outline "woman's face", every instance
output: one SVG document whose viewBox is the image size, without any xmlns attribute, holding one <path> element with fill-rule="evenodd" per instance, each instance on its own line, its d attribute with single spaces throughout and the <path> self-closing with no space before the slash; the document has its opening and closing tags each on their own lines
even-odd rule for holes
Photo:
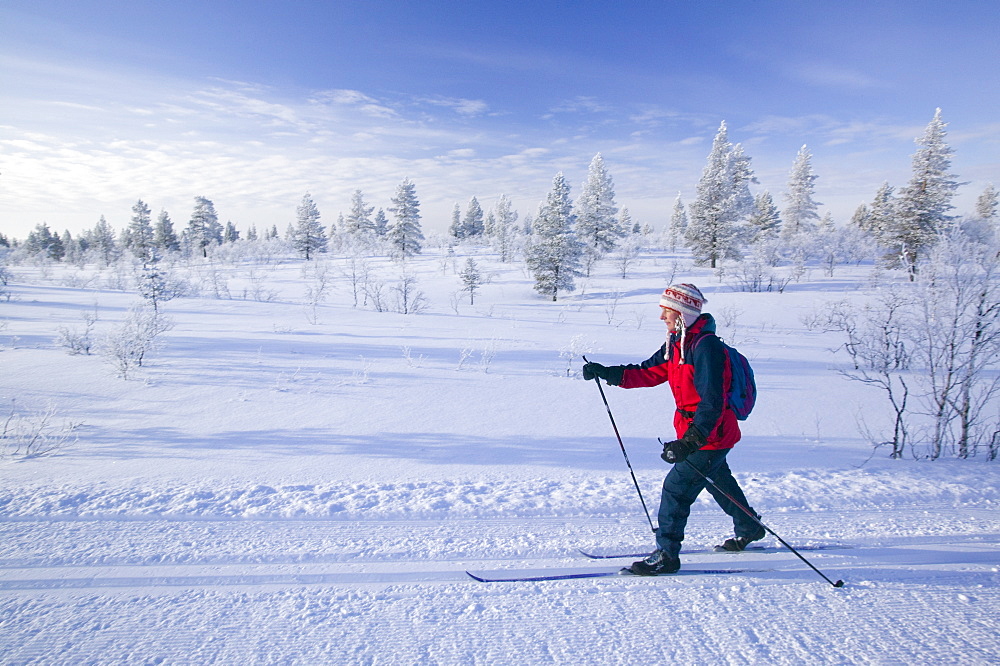
<svg viewBox="0 0 1000 666">
<path fill-rule="evenodd" d="M 661 312 L 660 319 L 664 321 L 669 331 L 674 332 L 678 330 L 678 323 L 681 317 L 680 313 L 665 307 L 661 307 Z"/>
</svg>

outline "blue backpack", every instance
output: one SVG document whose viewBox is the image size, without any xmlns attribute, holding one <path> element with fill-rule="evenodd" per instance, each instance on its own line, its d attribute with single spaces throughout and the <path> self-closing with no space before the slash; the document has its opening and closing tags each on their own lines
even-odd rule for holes
<svg viewBox="0 0 1000 666">
<path fill-rule="evenodd" d="M 746 420 L 755 406 L 757 392 L 753 370 L 747 358 L 735 348 L 723 342 L 722 345 L 726 353 L 731 371 L 731 381 L 729 390 L 727 394 L 727 401 L 730 407 L 734 412 L 738 420 Z"/>
<path fill-rule="evenodd" d="M 726 394 L 727 403 L 739 421 L 747 420 L 755 405 L 757 393 L 753 370 L 747 358 L 735 348 L 727 344 L 719 338 L 721 345 L 725 353 L 731 376 L 730 386 Z"/>
</svg>

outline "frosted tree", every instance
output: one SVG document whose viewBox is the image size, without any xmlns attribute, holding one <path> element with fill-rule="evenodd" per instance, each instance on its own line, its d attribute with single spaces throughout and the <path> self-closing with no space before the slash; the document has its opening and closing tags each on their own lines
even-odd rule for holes
<svg viewBox="0 0 1000 666">
<path fill-rule="evenodd" d="M 408 178 L 398 185 L 395 194 L 391 200 L 392 205 L 388 210 L 394 216 L 394 221 L 387 234 L 394 256 L 400 259 L 405 259 L 422 252 L 422 243 L 424 239 L 420 222 L 419 203 L 416 193 L 415 186 Z"/>
<path fill-rule="evenodd" d="M 755 196 L 753 208 L 747 223 L 749 242 L 754 244 L 773 239 L 777 236 L 781 226 L 781 218 L 772 197 L 767 190 Z"/>
<path fill-rule="evenodd" d="M 675 251 L 680 240 L 684 238 L 688 224 L 688 215 L 680 193 L 678 193 L 674 203 L 668 229 L 668 241 L 670 250 Z"/>
<path fill-rule="evenodd" d="M 998 195 L 997 191 L 992 184 L 989 184 L 977 199 L 975 211 L 977 217 L 982 220 L 989 222 L 994 220 L 997 216 L 998 206 Z"/>
<path fill-rule="evenodd" d="M 317 253 L 326 251 L 327 239 L 324 228 L 319 221 L 320 213 L 310 194 L 306 193 L 297 207 L 296 214 L 296 222 L 291 235 L 291 240 L 294 248 L 308 261 Z"/>
<path fill-rule="evenodd" d="M 812 156 L 806 145 L 802 145 L 798 153 L 789 176 L 788 189 L 784 196 L 787 205 L 782 214 L 783 224 L 782 230 L 784 235 L 789 237 L 811 230 L 814 221 L 820 220 L 817 211 L 819 204 L 813 198 L 816 177 L 813 173 L 811 162 Z"/>
<path fill-rule="evenodd" d="M 385 237 L 388 233 L 389 223 L 383 209 L 379 208 L 376 212 L 373 222 L 373 230 L 375 235 L 380 238 Z"/>
<path fill-rule="evenodd" d="M 569 187 L 562 172 L 554 178 L 552 188 L 533 222 L 533 235 L 526 252 L 526 263 L 535 280 L 534 289 L 542 295 L 552 295 L 552 300 L 556 302 L 559 291 L 571 291 L 576 288 L 574 278 L 581 275 L 579 268 L 583 245 L 577 238 L 573 228 L 573 218 Z"/>
<path fill-rule="evenodd" d="M 533 232 L 533 228 L 534 220 L 530 212 L 525 215 L 523 223 L 523 236 L 531 236 Z"/>
<path fill-rule="evenodd" d="M 372 219 L 372 214 L 374 211 L 374 206 L 367 205 L 364 200 L 363 193 L 360 189 L 356 189 L 351 196 L 350 208 L 348 214 L 344 219 L 343 232 L 351 236 L 360 236 L 374 233 L 374 223 Z"/>
<path fill-rule="evenodd" d="M 462 291 L 468 292 L 470 297 L 470 305 L 474 305 L 474 300 L 475 294 L 482 285 L 482 275 L 474 259 L 470 257 L 466 260 L 466 264 L 459 276 L 462 281 L 463 286 Z"/>
<path fill-rule="evenodd" d="M 65 230 L 60 238 L 62 244 L 64 249 L 64 260 L 73 263 L 78 262 L 82 257 L 82 251 L 80 242 L 73 238 L 69 230 Z"/>
<path fill-rule="evenodd" d="M 140 199 L 132 206 L 132 216 L 130 220 L 128 238 L 128 247 L 137 257 L 148 258 L 154 245 L 154 232 L 151 219 L 151 211 L 147 204 Z"/>
<path fill-rule="evenodd" d="M 223 234 L 223 241 L 226 243 L 233 243 L 239 240 L 239 232 L 231 221 L 227 221 Z"/>
<path fill-rule="evenodd" d="M 103 214 L 96 225 L 89 233 L 85 235 L 91 249 L 100 259 L 103 264 L 107 266 L 114 262 L 118 255 L 118 249 L 113 230 Z"/>
<path fill-rule="evenodd" d="M 456 202 L 453 209 L 451 219 L 451 223 L 449 227 L 449 233 L 454 239 L 459 240 L 464 239 L 464 227 L 462 223 L 460 205 Z"/>
<path fill-rule="evenodd" d="M 888 229 L 882 241 L 898 259 L 896 263 L 903 264 L 908 271 L 912 280 L 921 255 L 936 242 L 938 233 L 946 230 L 953 218 L 946 213 L 953 208 L 951 203 L 959 184 L 950 172 L 952 150 L 945 142 L 946 126 L 941 117 L 941 110 L 937 109 L 932 121 L 927 126 L 923 135 L 915 140 L 920 147 L 912 158 L 912 176 L 909 184 L 900 190 L 895 223 Z"/>
<path fill-rule="evenodd" d="M 168 271 L 160 265 L 161 256 L 156 248 L 151 248 L 149 256 L 145 258 L 137 280 L 139 294 L 153 309 L 154 313 L 158 313 L 160 304 L 170 300 L 178 295 L 178 290 Z"/>
<path fill-rule="evenodd" d="M 890 229 L 895 225 L 896 209 L 896 200 L 894 194 L 894 189 L 888 182 L 884 182 L 877 192 L 868 212 L 868 230 L 881 242 L 889 234 Z"/>
<path fill-rule="evenodd" d="M 695 201 L 690 205 L 690 218 L 685 239 L 699 265 L 709 264 L 714 269 L 721 259 L 739 259 L 740 222 L 752 211 L 753 198 L 749 190 L 749 184 L 756 181 L 750 166 L 750 158 L 744 155 L 742 148 L 739 144 L 733 145 L 728 140 L 726 124 L 722 122 L 716 135 L 705 167 L 697 188 Z"/>
<path fill-rule="evenodd" d="M 24 244 L 25 249 L 31 254 L 42 256 L 58 261 L 64 256 L 64 247 L 58 234 L 54 234 L 46 223 L 38 223 L 33 231 L 29 232 Z"/>
<path fill-rule="evenodd" d="M 161 250 L 171 252 L 177 252 L 180 248 L 180 243 L 174 230 L 172 222 L 166 210 L 161 210 L 154 227 L 153 242 L 155 247 Z"/>
<path fill-rule="evenodd" d="M 491 237 L 493 246 L 499 254 L 501 262 L 510 262 L 515 252 L 517 239 L 520 230 L 516 226 L 518 213 L 512 209 L 511 201 L 507 195 L 499 195 L 494 213 L 494 220 Z"/>
<path fill-rule="evenodd" d="M 866 203 L 862 203 L 855 209 L 850 221 L 851 226 L 867 233 L 871 233 L 871 211 Z"/>
<path fill-rule="evenodd" d="M 485 228 L 484 225 L 484 213 L 480 204 L 474 195 L 470 200 L 464 217 L 462 223 L 464 238 L 478 238 L 483 236 Z"/>
<path fill-rule="evenodd" d="M 484 222 L 484 235 L 491 239 L 495 232 L 496 219 L 494 211 L 491 209 L 486 214 Z"/>
<path fill-rule="evenodd" d="M 579 241 L 584 244 L 584 261 L 586 273 L 589 277 L 592 265 L 613 250 L 617 243 L 625 234 L 616 217 L 618 210 L 616 203 L 613 181 L 605 166 L 602 155 L 598 153 L 591 161 L 588 171 L 588 176 L 582 187 L 581 194 L 576 203 L 575 215 L 576 219 L 576 233 Z"/>
<path fill-rule="evenodd" d="M 206 197 L 198 196 L 195 200 L 195 206 L 187 228 L 188 240 L 192 249 L 196 249 L 200 251 L 203 257 L 207 257 L 209 245 L 217 245 L 222 243 L 222 227 L 218 220 L 218 216 L 212 201 Z"/>
<path fill-rule="evenodd" d="M 617 217 L 617 222 L 619 229 L 623 231 L 623 235 L 628 235 L 624 233 L 626 230 L 630 230 L 632 235 L 643 233 L 638 222 L 633 223 L 631 215 L 627 207 L 622 207 Z"/>
</svg>

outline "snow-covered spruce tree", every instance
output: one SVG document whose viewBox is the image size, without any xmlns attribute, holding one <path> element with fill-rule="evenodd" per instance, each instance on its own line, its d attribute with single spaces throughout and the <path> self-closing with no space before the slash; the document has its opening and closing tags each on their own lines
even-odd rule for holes
<svg viewBox="0 0 1000 666">
<path fill-rule="evenodd" d="M 239 232 L 231 220 L 228 220 L 224 228 L 223 237 L 223 243 L 236 243 L 239 239 Z"/>
<path fill-rule="evenodd" d="M 177 285 L 168 271 L 160 263 L 162 258 L 157 248 L 151 248 L 149 256 L 144 259 L 137 281 L 139 294 L 152 308 L 154 313 L 159 313 L 159 304 L 171 300 L 179 294 Z"/>
<path fill-rule="evenodd" d="M 695 201 L 690 205 L 689 214 L 690 218 L 685 239 L 693 254 L 696 263 L 700 265 L 709 264 L 713 269 L 721 259 L 739 259 L 741 255 L 739 248 L 740 232 L 739 223 L 752 210 L 753 198 L 749 190 L 749 184 L 756 181 L 750 166 L 750 158 L 744 155 L 742 148 L 739 144 L 733 145 L 728 140 L 726 124 L 722 122 L 713 142 L 713 146 L 697 188 Z"/>
<path fill-rule="evenodd" d="M 154 247 L 166 252 L 175 252 L 180 250 L 180 244 L 178 238 L 174 230 L 172 222 L 166 210 L 161 210 L 154 228 L 153 241 Z"/>
<path fill-rule="evenodd" d="M 456 240 L 462 240 L 464 237 L 464 227 L 462 223 L 460 206 L 456 201 L 452 212 L 451 223 L 448 230 L 451 237 Z"/>
<path fill-rule="evenodd" d="M 554 177 L 552 188 L 533 222 L 533 233 L 526 251 L 526 263 L 535 280 L 534 289 L 542 295 L 551 295 L 555 302 L 559 291 L 571 291 L 576 288 L 574 278 L 582 275 L 579 269 L 583 245 L 577 238 L 573 228 L 572 204 L 570 198 L 570 188 L 562 172 Z"/>
<path fill-rule="evenodd" d="M 894 194 L 894 189 L 888 182 L 884 182 L 877 192 L 868 212 L 867 228 L 881 244 L 885 245 L 889 242 L 885 240 L 890 233 L 891 229 L 895 223 L 896 211 L 896 200 Z"/>
<path fill-rule="evenodd" d="M 476 293 L 482 285 L 482 275 L 477 264 L 473 258 L 469 257 L 466 262 L 466 264 L 459 276 L 463 284 L 462 291 L 468 292 L 470 297 L 470 305 L 474 305 L 474 298 Z"/>
<path fill-rule="evenodd" d="M 616 217 L 618 210 L 615 200 L 613 181 L 605 166 L 602 155 L 598 153 L 592 160 L 589 166 L 587 179 L 584 183 L 575 210 L 577 238 L 584 244 L 584 263 L 586 275 L 589 276 L 592 266 L 611 251 L 625 234 Z"/>
<path fill-rule="evenodd" d="M 673 208 L 668 230 L 668 250 L 675 251 L 680 240 L 684 238 L 688 224 L 688 216 L 680 193 L 677 194 Z"/>
<path fill-rule="evenodd" d="M 997 189 L 991 184 L 986 187 L 982 193 L 977 199 L 975 211 L 976 216 L 983 221 L 992 222 L 997 218 L 998 207 L 999 203 Z"/>
<path fill-rule="evenodd" d="M 357 189 L 352 193 L 349 211 L 344 220 L 344 224 L 340 231 L 352 237 L 361 237 L 368 234 L 374 234 L 374 223 L 372 217 L 374 210 L 374 206 L 367 205 L 364 199 L 362 190 Z"/>
<path fill-rule="evenodd" d="M 752 210 L 747 223 L 748 238 L 749 244 L 756 244 L 773 239 L 778 235 L 781 225 L 781 219 L 777 208 L 770 193 L 766 190 L 755 196 Z"/>
<path fill-rule="evenodd" d="M 222 244 L 222 226 L 218 221 L 218 216 L 212 201 L 206 197 L 198 196 L 195 200 L 195 207 L 188 225 L 187 234 L 191 250 L 199 252 L 205 258 L 208 254 L 207 246 Z"/>
<path fill-rule="evenodd" d="M 83 261 L 83 249 L 81 246 L 81 240 L 74 239 L 69 230 L 64 230 L 60 238 L 62 244 L 64 248 L 64 261 L 70 263 L 79 264 L 82 269 L 83 265 L 79 262 Z"/>
<path fill-rule="evenodd" d="M 804 144 L 798 152 L 789 176 L 788 189 L 784 196 L 788 204 L 782 214 L 783 223 L 782 231 L 787 238 L 812 229 L 814 221 L 820 220 L 817 211 L 819 203 L 813 200 L 813 194 L 817 177 L 813 173 L 811 162 L 812 155 Z"/>
<path fill-rule="evenodd" d="M 491 237 L 494 249 L 499 253 L 501 262 L 506 263 L 511 261 L 517 248 L 517 242 L 521 232 L 516 226 L 518 213 L 512 209 L 511 201 L 507 195 L 503 194 L 498 198 L 494 213 L 494 220 Z"/>
<path fill-rule="evenodd" d="M 146 203 L 139 199 L 132 207 L 132 214 L 129 225 L 128 248 L 136 256 L 144 259 L 149 257 L 154 244 L 154 232 L 151 217 L 151 211 Z"/>
<path fill-rule="evenodd" d="M 320 213 L 310 194 L 306 193 L 297 207 L 296 212 L 296 223 L 291 235 L 291 241 L 296 251 L 303 255 L 307 261 L 313 258 L 315 254 L 326 251 L 327 239 L 324 228 L 320 222 Z"/>
<path fill-rule="evenodd" d="M 489 240 L 493 237 L 495 230 L 496 220 L 494 211 L 491 209 L 486 214 L 484 222 L 484 234 Z"/>
<path fill-rule="evenodd" d="M 932 120 L 916 143 L 921 146 L 913 156 L 912 161 L 913 174 L 908 185 L 900 190 L 896 215 L 894 221 L 883 237 L 884 244 L 889 248 L 890 256 L 897 258 L 896 265 L 902 264 L 913 280 L 920 256 L 935 243 L 939 233 L 947 231 L 953 218 L 946 213 L 953 208 L 951 203 L 959 184 L 950 172 L 952 150 L 945 142 L 946 126 L 941 117 L 941 110 L 937 109 Z"/>
<path fill-rule="evenodd" d="M 864 203 L 859 204 L 852 215 L 850 222 L 850 225 L 866 233 L 872 234 L 871 225 L 871 213 L 867 204 L 863 202 Z"/>
<path fill-rule="evenodd" d="M 376 212 L 373 221 L 373 231 L 376 237 L 383 238 L 387 236 L 389 228 L 388 220 L 383 209 L 379 208 Z"/>
<path fill-rule="evenodd" d="M 100 219 L 92 230 L 85 235 L 89 243 L 90 249 L 99 259 L 104 266 L 109 266 L 117 260 L 119 251 L 114 232 L 110 225 L 106 220 L 104 215 L 101 215 Z"/>
<path fill-rule="evenodd" d="M 484 213 L 480 204 L 474 195 L 470 200 L 464 217 L 462 221 L 463 238 L 477 239 L 482 237 L 485 229 L 484 224 Z"/>
<path fill-rule="evenodd" d="M 29 232 L 24 244 L 25 250 L 32 255 L 57 261 L 61 260 L 65 252 L 64 247 L 58 234 L 54 234 L 46 223 L 38 223 L 33 231 Z"/>
<path fill-rule="evenodd" d="M 395 193 L 391 200 L 392 206 L 388 209 L 394 218 L 394 222 L 390 228 L 387 235 L 394 257 L 402 260 L 422 252 L 422 243 L 424 239 L 420 222 L 419 203 L 416 193 L 415 186 L 408 178 L 398 185 Z"/>
</svg>

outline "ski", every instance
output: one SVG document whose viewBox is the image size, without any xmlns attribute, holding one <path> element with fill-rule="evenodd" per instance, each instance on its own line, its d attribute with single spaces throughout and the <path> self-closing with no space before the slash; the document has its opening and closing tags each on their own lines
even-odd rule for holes
<svg viewBox="0 0 1000 666">
<path fill-rule="evenodd" d="M 737 554 L 741 552 L 756 553 L 777 553 L 787 550 L 780 547 L 751 546 L 741 551 L 728 551 L 720 546 L 716 546 L 711 549 L 704 549 L 682 550 L 681 555 L 703 554 L 710 553 L 728 553 Z M 594 553 L 578 549 L 580 554 L 590 559 L 609 559 L 644 558 L 648 556 L 650 551 L 626 553 Z M 798 550 L 809 551 L 815 551 L 852 548 L 851 546 L 839 545 L 817 545 L 797 547 Z"/>
<path fill-rule="evenodd" d="M 672 574 L 662 574 L 658 576 L 639 576 L 633 573 L 627 568 L 609 571 L 605 570 L 558 574 L 540 575 L 519 575 L 515 574 L 507 576 L 501 575 L 501 572 L 489 573 L 479 575 L 466 571 L 467 575 L 476 581 L 489 583 L 498 582 L 534 582 L 624 576 L 649 578 L 658 577 L 708 575 L 715 575 L 749 573 L 768 571 L 767 569 L 684 569 Z"/>
</svg>

